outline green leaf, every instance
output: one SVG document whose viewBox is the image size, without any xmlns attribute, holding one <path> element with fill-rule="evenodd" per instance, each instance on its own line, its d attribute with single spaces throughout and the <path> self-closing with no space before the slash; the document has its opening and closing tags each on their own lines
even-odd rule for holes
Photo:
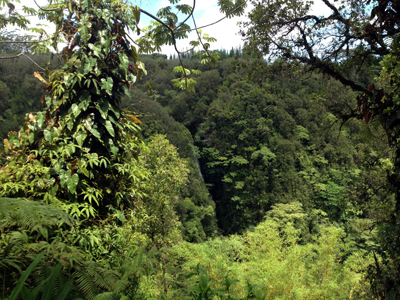
<svg viewBox="0 0 400 300">
<path fill-rule="evenodd" d="M 72 103 L 71 109 L 74 116 L 77 117 L 80 113 L 81 112 L 78 105 L 74 103 L 73 105 Z"/>
<path fill-rule="evenodd" d="M 51 132 L 47 129 L 45 129 L 44 132 L 44 136 L 45 140 L 49 142 L 50 143 L 54 142 L 53 141 L 53 136 Z"/>
<path fill-rule="evenodd" d="M 129 64 L 129 60 L 128 56 L 124 53 L 118 53 L 119 58 L 120 62 L 122 68 L 127 69 L 128 69 Z"/>
<path fill-rule="evenodd" d="M 113 137 L 115 136 L 114 128 L 113 127 L 111 122 L 109 121 L 111 120 L 106 120 L 104 125 L 105 125 L 106 128 L 109 134 Z"/>
<path fill-rule="evenodd" d="M 206 289 L 208 285 L 208 279 L 206 275 L 202 274 L 200 274 L 199 277 L 199 283 L 202 290 L 206 290 Z"/>
<path fill-rule="evenodd" d="M 45 122 L 45 116 L 42 112 L 38 112 L 37 115 L 38 124 L 39 128 L 42 128 Z"/>
<path fill-rule="evenodd" d="M 133 46 L 131 46 L 131 57 L 136 65 L 137 62 L 138 56 L 138 54 L 136 48 Z"/>
<path fill-rule="evenodd" d="M 147 72 L 145 68 L 145 64 L 142 62 L 137 62 L 137 66 L 138 72 L 137 76 L 140 80 L 141 79 L 143 74 L 147 75 Z"/>
<path fill-rule="evenodd" d="M 75 193 L 77 186 L 79 182 L 79 176 L 76 172 L 72 177 L 68 179 L 67 184 L 68 189 L 70 193 Z"/>
<path fill-rule="evenodd" d="M 107 141 L 107 145 L 108 143 L 109 148 L 113 155 L 117 155 L 118 151 L 118 147 L 116 147 L 114 143 L 112 138 L 108 138 Z"/>
<path fill-rule="evenodd" d="M 101 59 L 104 55 L 102 53 L 102 49 L 99 47 L 97 47 L 93 44 L 88 44 L 88 47 L 92 50 L 94 55 Z"/>
<path fill-rule="evenodd" d="M 120 117 L 119 107 L 114 107 L 110 102 L 109 105 L 109 110 L 111 110 L 113 112 L 117 119 L 118 118 Z"/>
<path fill-rule="evenodd" d="M 51 299 L 51 295 L 54 287 L 54 282 L 57 276 L 58 276 L 61 269 L 61 263 L 58 263 L 54 269 L 49 277 L 44 290 L 41 300 L 49 300 Z"/>
<path fill-rule="evenodd" d="M 80 164 L 78 162 L 78 166 L 79 168 L 85 176 L 89 178 L 90 176 L 89 171 L 84 167 Z"/>
<path fill-rule="evenodd" d="M 84 69 L 84 74 L 86 74 L 94 70 L 93 69 L 97 64 L 97 62 L 96 58 L 92 57 L 90 57 L 85 60 Z M 90 45 L 92 45 L 91 43 Z"/>
<path fill-rule="evenodd" d="M 29 290 L 29 289 L 24 286 L 24 287 L 21 292 L 22 299 L 25 300 L 36 300 L 37 296 L 42 288 L 42 286 L 49 280 L 47 279 L 42 281 L 41 280 L 40 284 L 30 291 Z"/>
<path fill-rule="evenodd" d="M 16 286 L 12 292 L 8 300 L 16 300 L 18 295 L 21 291 L 27 278 L 28 278 L 30 274 L 42 258 L 44 256 L 45 252 L 40 253 L 35 259 L 29 266 L 19 279 Z"/>
<path fill-rule="evenodd" d="M 107 95 L 108 93 L 111 97 L 112 93 L 113 83 L 113 79 L 111 77 L 107 77 L 107 79 L 103 78 L 101 80 L 101 87 L 106 91 Z"/>
<path fill-rule="evenodd" d="M 91 36 L 89 29 L 90 29 L 92 25 L 88 18 L 91 17 L 87 14 L 85 14 L 81 17 L 81 21 L 78 24 L 78 30 L 84 43 L 87 44 Z"/>
<path fill-rule="evenodd" d="M 96 105 L 96 107 L 100 113 L 100 114 L 103 119 L 107 119 L 108 112 L 109 102 L 101 99 Z"/>
<path fill-rule="evenodd" d="M 75 134 L 75 138 L 79 146 L 82 147 L 83 145 L 83 143 L 87 136 L 87 133 L 83 131 L 80 131 Z"/>
<path fill-rule="evenodd" d="M 84 9 L 88 9 L 91 8 L 91 0 L 84 0 L 82 1 L 83 7 Z"/>
<path fill-rule="evenodd" d="M 97 128 L 97 126 L 96 126 L 92 128 L 91 128 L 90 132 L 98 139 L 101 140 L 101 135 Z"/>
<path fill-rule="evenodd" d="M 139 6 L 136 6 L 135 9 L 134 16 L 135 14 L 136 25 L 139 23 L 140 19 L 140 10 Z"/>
<path fill-rule="evenodd" d="M 70 279 L 69 281 L 65 283 L 59 291 L 57 295 L 55 296 L 54 300 L 64 300 L 68 295 L 72 287 L 73 283 L 73 279 Z"/>
</svg>

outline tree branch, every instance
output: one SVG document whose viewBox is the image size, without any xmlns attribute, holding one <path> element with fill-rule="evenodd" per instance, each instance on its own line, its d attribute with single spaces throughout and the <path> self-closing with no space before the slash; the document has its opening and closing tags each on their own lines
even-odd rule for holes
<svg viewBox="0 0 400 300">
<path fill-rule="evenodd" d="M 196 0 L 193 0 L 193 6 L 191 12 L 187 18 L 182 22 L 181 23 L 179 26 L 177 26 L 175 30 L 179 29 L 183 24 L 185 24 L 188 19 L 192 16 L 193 16 L 194 8 L 195 10 Z"/>
<path fill-rule="evenodd" d="M 232 14 L 237 10 L 243 6 L 248 2 L 246 0 L 245 2 L 238 6 L 227 14 L 222 18 L 215 22 L 211 23 L 207 25 L 202 26 L 192 29 L 183 30 L 179 31 L 176 31 L 176 33 L 187 32 L 200 29 L 214 25 L 220 22 L 226 18 L 230 15 Z"/>
<path fill-rule="evenodd" d="M 193 21 L 196 31 L 198 37 L 200 42 L 203 47 L 203 48 L 206 52 L 208 56 L 211 56 L 208 50 L 204 45 L 201 38 L 199 31 L 198 32 L 194 16 L 192 16 Z"/>
<path fill-rule="evenodd" d="M 50 9 L 46 9 L 40 6 L 39 5 L 36 1 L 37 0 L 34 0 L 35 4 L 39 7 L 40 10 L 51 12 L 52 11 L 56 11 L 60 8 Z"/>
<path fill-rule="evenodd" d="M 23 53 L 21 54 L 27 58 L 32 62 L 39 68 L 43 71 L 44 71 L 46 70 L 39 65 L 32 59 L 28 56 L 25 54 Z"/>
<path fill-rule="evenodd" d="M 10 59 L 17 58 L 25 54 L 23 53 L 25 52 L 30 48 L 27 48 L 25 49 L 20 53 L 14 56 L 12 56 L 0 57 L 0 61 L 2 59 Z"/>
<path fill-rule="evenodd" d="M 181 53 L 177 48 L 175 34 L 174 30 L 168 25 L 161 20 L 155 16 L 142 9 L 140 9 L 140 11 L 152 18 L 161 24 L 168 29 L 171 33 L 174 46 L 175 49 L 178 55 L 179 60 L 181 65 L 183 69 L 183 72 L 182 72 L 184 76 L 186 81 L 187 81 L 187 78 L 185 70 L 180 53 Z"/>
<path fill-rule="evenodd" d="M 5 41 L 0 41 L 0 43 L 33 43 L 44 42 L 48 40 L 31 41 L 19 41 L 3 40 Z"/>
</svg>

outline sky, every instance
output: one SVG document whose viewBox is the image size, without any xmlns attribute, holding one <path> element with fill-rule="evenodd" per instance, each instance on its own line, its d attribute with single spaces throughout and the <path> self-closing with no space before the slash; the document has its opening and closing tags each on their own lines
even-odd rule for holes
<svg viewBox="0 0 400 300">
<path fill-rule="evenodd" d="M 229 50 L 233 48 L 241 47 L 244 43 L 240 34 L 239 33 L 240 27 L 238 26 L 238 22 L 246 20 L 247 11 L 248 12 L 252 9 L 248 6 L 244 15 L 240 17 L 227 18 L 216 24 L 203 29 L 203 33 L 207 33 L 210 36 L 216 38 L 217 42 L 211 44 L 211 49 L 224 49 Z M 218 0 L 197 0 L 194 16 L 195 16 L 197 27 L 200 27 L 214 22 L 224 17 L 224 15 L 219 11 Z M 137 4 L 143 9 L 154 15 L 161 8 L 170 5 L 169 1 L 165 0 L 154 1 L 143 0 L 134 2 Z M 192 40 L 197 39 L 195 32 L 191 32 L 188 39 L 177 41 L 178 50 L 185 50 L 190 48 L 189 41 Z M 321 0 L 315 0 L 314 11 L 318 14 L 323 14 L 327 12 L 326 7 Z M 150 24 L 150 18 L 141 13 L 141 18 L 139 27 L 143 27 Z M 162 49 L 162 53 L 169 55 L 175 53 L 173 46 L 164 46 Z M 35 25 L 37 23 L 45 23 L 41 20 L 31 18 L 31 25 Z M 182 0 L 181 4 L 193 5 L 193 0 Z M 38 4 L 45 6 L 48 1 L 46 0 L 37 0 Z M 51 32 L 54 31 L 54 25 L 50 25 L 47 31 Z M 28 0 L 34 8 L 36 6 L 33 0 Z M 27 5 L 27 0 L 21 0 L 25 5 Z M 193 28 L 193 24 L 190 19 L 189 25 Z M 183 20 L 182 16 L 178 16 L 180 20 Z M 22 7 L 17 5 L 18 10 Z"/>
<path fill-rule="evenodd" d="M 237 17 L 227 18 L 216 24 L 206 28 L 202 29 L 202 33 L 206 33 L 210 36 L 216 38 L 217 42 L 211 44 L 211 49 L 225 49 L 229 50 L 233 47 L 234 48 L 240 47 L 243 43 L 241 35 L 239 33 L 240 28 L 237 24 L 238 22 L 246 20 L 245 13 L 242 17 Z M 218 2 L 217 0 L 201 0 L 196 2 L 194 17 L 195 17 L 197 28 L 214 22 L 224 17 L 225 15 L 219 11 Z M 145 10 L 156 12 L 160 8 L 170 5 L 167 0 L 163 0 L 156 2 L 155 6 L 146 6 L 144 1 L 141 8 Z M 196 32 L 192 32 L 187 40 L 178 40 L 177 43 L 178 50 L 185 50 L 190 48 L 189 41 L 197 38 Z M 163 53 L 168 54 L 168 55 L 175 52 L 173 46 L 163 46 Z M 193 5 L 193 0 L 184 0 L 180 3 L 184 4 Z M 188 25 L 194 28 L 192 20 L 188 21 Z M 146 22 L 147 20 L 142 21 Z"/>
</svg>

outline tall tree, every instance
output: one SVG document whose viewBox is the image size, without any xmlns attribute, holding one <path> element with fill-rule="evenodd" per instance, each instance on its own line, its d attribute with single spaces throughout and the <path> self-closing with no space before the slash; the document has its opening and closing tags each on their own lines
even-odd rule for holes
<svg viewBox="0 0 400 300">
<path fill-rule="evenodd" d="M 400 293 L 397 288 L 400 284 L 400 262 L 399 258 L 400 240 L 400 145 L 399 141 L 400 133 L 399 103 L 400 68 L 398 63 L 400 56 L 400 5 L 399 1 L 344 0 L 338 1 L 322 0 L 328 12 L 323 15 L 313 14 L 313 1 L 251 0 L 254 7 L 249 15 L 250 21 L 243 24 L 248 45 L 257 48 L 270 59 L 281 58 L 307 66 L 311 70 L 317 70 L 339 81 L 344 85 L 359 93 L 357 98 L 347 103 L 340 103 L 331 97 L 330 108 L 342 122 L 355 118 L 380 125 L 386 134 L 388 145 L 393 148 L 393 169 L 388 174 L 388 182 L 395 199 L 394 208 L 389 221 L 383 227 L 382 235 L 384 236 L 382 252 L 387 254 L 385 271 L 377 263 L 375 267 L 375 285 L 377 294 L 383 298 L 394 297 L 393 299 L 400 297 Z M 380 74 L 375 74 L 370 69 L 382 62 Z"/>
</svg>

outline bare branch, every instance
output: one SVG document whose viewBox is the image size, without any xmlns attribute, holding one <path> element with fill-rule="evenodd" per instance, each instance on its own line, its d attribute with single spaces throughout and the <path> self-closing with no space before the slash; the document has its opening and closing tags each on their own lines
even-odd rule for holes
<svg viewBox="0 0 400 300">
<path fill-rule="evenodd" d="M 0 57 L 0 61 L 2 59 L 10 59 L 17 58 L 23 55 L 24 55 L 24 53 L 30 48 L 27 48 L 25 49 L 20 53 L 14 56 L 10 56 Z"/>
<path fill-rule="evenodd" d="M 202 44 L 203 48 L 206 52 L 208 56 L 211 56 L 208 50 L 204 45 L 201 38 L 200 34 L 198 30 L 196 30 L 196 32 L 200 42 Z M 197 28 L 194 16 L 192 16 L 193 21 L 195 28 L 196 29 L 198 29 Z"/>
<path fill-rule="evenodd" d="M 32 62 L 39 68 L 44 71 L 46 70 L 39 65 L 32 59 L 28 56 L 25 54 L 23 53 L 21 54 L 27 58 Z"/>
<path fill-rule="evenodd" d="M 193 47 L 189 49 L 184 51 L 179 51 L 179 53 L 187 53 L 193 50 L 194 50 L 195 47 Z"/>
<path fill-rule="evenodd" d="M 44 42 L 48 40 L 31 41 L 19 41 L 3 40 L 5 41 L 0 41 L 0 43 L 33 43 Z"/>
<path fill-rule="evenodd" d="M 132 42 L 140 48 L 144 47 L 143 46 L 134 41 L 127 33 L 126 35 L 131 41 Z"/>
</svg>

